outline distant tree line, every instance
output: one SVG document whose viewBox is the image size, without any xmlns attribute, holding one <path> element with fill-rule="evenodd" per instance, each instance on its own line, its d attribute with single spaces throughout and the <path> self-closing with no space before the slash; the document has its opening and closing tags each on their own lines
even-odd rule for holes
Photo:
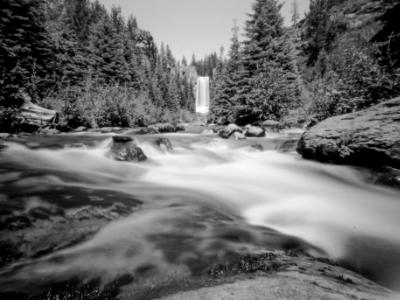
<svg viewBox="0 0 400 300">
<path fill-rule="evenodd" d="M 98 1 L 80 0 L 0 0 L 0 105 L 4 107 L 18 107 L 23 99 L 20 94 L 28 94 L 36 102 L 44 106 L 58 110 L 66 127 L 87 126 L 130 126 L 162 121 L 174 121 L 193 110 L 193 90 L 196 76 L 186 64 L 175 59 L 169 47 L 162 45 L 159 50 L 150 33 L 139 28 L 136 19 L 132 16 L 126 20 L 122 15 L 120 9 L 114 6 L 109 12 Z"/>
</svg>

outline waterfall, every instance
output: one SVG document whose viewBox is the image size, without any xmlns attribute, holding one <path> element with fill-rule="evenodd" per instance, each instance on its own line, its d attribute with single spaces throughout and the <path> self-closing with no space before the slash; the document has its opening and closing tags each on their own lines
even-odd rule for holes
<svg viewBox="0 0 400 300">
<path fill-rule="evenodd" d="M 197 79 L 196 92 L 196 112 L 202 114 L 208 114 L 209 110 L 210 99 L 209 90 L 209 77 L 200 77 Z"/>
</svg>

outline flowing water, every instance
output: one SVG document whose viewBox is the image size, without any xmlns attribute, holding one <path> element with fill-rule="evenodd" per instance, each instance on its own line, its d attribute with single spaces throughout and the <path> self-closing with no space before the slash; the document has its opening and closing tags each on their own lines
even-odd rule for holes
<svg viewBox="0 0 400 300">
<path fill-rule="evenodd" d="M 51 220 L 48 231 L 55 230 L 55 220 L 76 211 L 79 205 L 87 207 L 113 207 L 110 220 L 86 238 L 56 250 L 50 249 L 44 254 L 22 259 L 19 263 L 5 265 L 0 272 L 0 285 L 6 291 L 25 289 L 33 283 L 38 286 L 52 280 L 79 277 L 81 281 L 99 277 L 104 282 L 125 274 L 131 274 L 140 279 L 142 285 L 154 285 L 204 272 L 213 262 L 222 261 L 237 253 L 257 252 L 267 249 L 303 249 L 313 255 L 329 257 L 389 287 L 400 289 L 400 200 L 398 191 L 365 183 L 361 171 L 350 167 L 329 165 L 303 160 L 294 152 L 277 151 L 288 138 L 283 137 L 229 141 L 206 135 L 167 135 L 174 147 L 171 152 L 154 144 L 155 136 L 135 137 L 139 145 L 149 157 L 148 161 L 140 163 L 117 162 L 107 157 L 112 138 L 99 135 L 46 137 L 15 143 L 7 143 L 8 147 L 0 152 L 0 199 L 8 214 L 19 216 L 39 208 L 48 213 L 43 219 Z M 88 147 L 74 148 L 65 146 L 77 142 L 85 143 Z M 255 143 L 262 144 L 264 152 L 250 146 Z M 114 218 L 115 214 L 126 209 L 122 217 Z M 80 222 L 90 222 L 83 217 Z"/>
</svg>

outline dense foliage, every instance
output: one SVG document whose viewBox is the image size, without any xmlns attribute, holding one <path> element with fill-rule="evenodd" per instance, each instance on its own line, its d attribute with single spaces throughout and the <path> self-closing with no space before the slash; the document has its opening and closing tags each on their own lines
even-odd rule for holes
<svg viewBox="0 0 400 300">
<path fill-rule="evenodd" d="M 2 88 L 0 92 L 0 105 L 9 107 L 21 105 L 20 93 L 26 93 L 36 102 L 59 111 L 66 126 L 72 127 L 82 125 L 95 127 L 110 125 L 127 126 L 145 124 L 151 122 L 177 120 L 184 111 L 191 111 L 193 103 L 193 87 L 196 75 L 186 66 L 175 60 L 168 46 L 157 48 L 150 33 L 140 29 L 134 17 L 125 20 L 122 16 L 120 9 L 115 7 L 109 12 L 100 3 L 87 0 L 0 0 L 0 84 Z"/>
<path fill-rule="evenodd" d="M 253 6 L 253 12 L 245 25 L 246 40 L 240 45 L 237 35 L 237 29 L 235 29 L 228 62 L 221 68 L 217 90 L 214 95 L 212 111 L 213 119 L 219 123 L 235 122 L 239 124 L 248 124 L 260 122 L 267 119 L 274 119 L 279 120 L 293 107 L 298 104 L 298 89 L 290 75 L 293 70 L 292 61 L 289 54 L 290 50 L 287 37 L 283 28 L 283 22 L 278 1 L 272 0 L 257 0 Z"/>
<path fill-rule="evenodd" d="M 398 16 L 399 5 L 391 1 L 376 1 L 372 2 L 361 0 L 356 3 L 346 0 L 311 0 L 310 10 L 304 21 L 302 38 L 303 42 L 303 78 L 307 81 L 311 91 L 312 101 L 309 109 L 310 113 L 321 119 L 334 115 L 356 111 L 367 107 L 400 94 L 399 49 L 399 26 L 394 16 Z M 370 17 L 371 11 L 381 15 L 378 20 Z M 355 24 L 354 19 L 359 21 Z"/>
</svg>

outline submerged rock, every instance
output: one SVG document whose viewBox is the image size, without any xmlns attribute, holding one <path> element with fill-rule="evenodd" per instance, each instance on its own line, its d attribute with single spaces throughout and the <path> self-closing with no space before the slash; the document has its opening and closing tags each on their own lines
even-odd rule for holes
<svg viewBox="0 0 400 300">
<path fill-rule="evenodd" d="M 230 139 L 238 140 L 242 140 L 246 139 L 246 137 L 243 133 L 239 132 L 234 132 L 230 137 Z"/>
<path fill-rule="evenodd" d="M 230 125 L 226 126 L 219 130 L 218 135 L 222 138 L 228 139 L 229 138 L 236 132 L 243 133 L 242 129 L 237 125 L 235 124 L 228 124 Z"/>
<path fill-rule="evenodd" d="M 145 127 L 137 129 L 134 132 L 134 134 L 139 135 L 154 134 L 158 134 L 159 132 L 157 128 L 151 127 Z"/>
<path fill-rule="evenodd" d="M 74 149 L 87 149 L 87 146 L 85 144 L 81 143 L 71 143 L 73 144 L 69 144 L 65 146 L 65 148 Z"/>
<path fill-rule="evenodd" d="M 264 149 L 262 145 L 257 143 L 256 144 L 252 144 L 251 143 L 250 148 L 258 151 L 264 151 Z"/>
<path fill-rule="evenodd" d="M 385 165 L 400 168 L 400 97 L 379 104 L 362 111 L 329 118 L 319 123 L 305 132 L 298 143 L 297 150 L 304 158 L 326 162 L 367 166 L 381 166 Z"/>
<path fill-rule="evenodd" d="M 251 126 L 250 125 L 246 126 L 245 136 L 248 137 L 264 137 L 265 135 L 265 130 L 263 128 L 255 126 Z"/>
<path fill-rule="evenodd" d="M 158 138 L 155 142 L 155 144 L 161 148 L 166 150 L 168 151 L 172 151 L 173 149 L 173 147 L 171 141 L 167 138 Z"/>
<path fill-rule="evenodd" d="M 147 156 L 146 156 L 141 148 L 137 146 L 133 138 L 129 136 L 113 136 L 113 142 L 112 146 L 110 150 L 110 156 L 114 159 L 120 161 L 143 161 L 147 160 Z"/>
<path fill-rule="evenodd" d="M 177 127 L 170 123 L 158 123 L 150 126 L 148 127 L 151 128 L 161 133 L 172 133 L 177 131 Z"/>
</svg>

